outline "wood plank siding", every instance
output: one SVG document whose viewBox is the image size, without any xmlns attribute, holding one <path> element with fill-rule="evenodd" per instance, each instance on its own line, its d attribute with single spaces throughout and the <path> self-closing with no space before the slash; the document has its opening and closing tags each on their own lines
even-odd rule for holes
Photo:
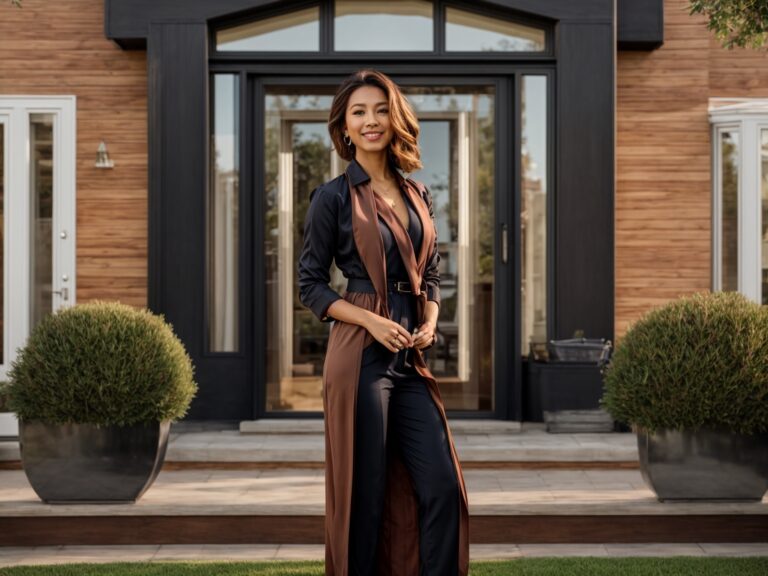
<svg viewBox="0 0 768 576">
<path fill-rule="evenodd" d="M 146 51 L 126 52 L 104 36 L 104 0 L 23 0 L 21 9 L 12 7 L 7 0 L 0 2 L 0 95 L 75 95 L 77 99 L 77 259 L 78 302 L 85 302 L 96 298 L 116 300 L 135 306 L 145 306 L 147 301 L 147 88 Z M 96 151 L 101 139 L 105 140 L 116 167 L 110 170 L 95 169 Z"/>
<path fill-rule="evenodd" d="M 680 295 L 711 288 L 711 140 L 708 116 L 708 97 L 768 97 L 768 50 L 725 50 L 706 27 L 706 17 L 688 15 L 688 0 L 665 0 L 664 18 L 664 46 L 652 52 L 619 52 L 617 60 L 617 168 L 615 230 L 615 329 L 617 338 L 624 334 L 630 323 L 647 311 Z"/>
</svg>

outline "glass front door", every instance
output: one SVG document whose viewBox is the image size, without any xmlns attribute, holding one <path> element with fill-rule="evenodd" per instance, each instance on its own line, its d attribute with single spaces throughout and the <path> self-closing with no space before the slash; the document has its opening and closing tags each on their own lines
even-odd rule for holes
<svg viewBox="0 0 768 576">
<path fill-rule="evenodd" d="M 420 140 L 424 169 L 411 175 L 425 183 L 431 190 L 441 259 L 441 305 L 438 323 L 438 342 L 428 353 L 428 362 L 439 383 L 447 409 L 490 412 L 494 410 L 494 338 L 496 318 L 494 311 L 494 264 L 496 129 L 495 119 L 496 93 L 495 86 L 412 86 L 403 87 L 419 118 L 421 127 Z M 310 193 L 317 185 L 342 173 L 347 164 L 334 152 L 326 127 L 334 87 L 266 86 L 263 103 L 264 218 L 266 298 L 266 411 L 322 411 L 322 371 L 330 324 L 321 323 L 299 302 L 296 269 L 302 243 L 302 228 Z M 347 281 L 334 264 L 331 268 L 331 287 L 343 295 Z"/>
</svg>

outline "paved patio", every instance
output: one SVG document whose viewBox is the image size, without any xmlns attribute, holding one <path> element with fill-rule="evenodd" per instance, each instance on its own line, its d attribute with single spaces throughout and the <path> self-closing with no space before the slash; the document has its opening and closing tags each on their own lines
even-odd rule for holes
<svg viewBox="0 0 768 576">
<path fill-rule="evenodd" d="M 320 469 L 278 469 L 253 470 L 163 470 L 151 488 L 135 504 L 45 504 L 35 495 L 22 470 L 0 471 L 0 517 L 80 516 L 223 515 L 277 516 L 281 515 L 322 516 L 324 512 L 324 471 Z M 768 496 L 758 503 L 708 502 L 659 502 L 643 482 L 639 470 L 580 470 L 576 469 L 508 470 L 465 470 L 471 515 L 502 516 L 529 515 L 632 515 L 753 514 L 765 515 L 768 523 Z"/>
<path fill-rule="evenodd" d="M 730 543 L 717 540 L 672 543 L 678 534 L 670 527 L 665 542 L 655 542 L 659 527 L 698 516 L 704 524 L 719 516 L 723 527 L 744 518 L 743 526 L 764 526 L 768 519 L 768 497 L 756 503 L 712 502 L 659 502 L 645 485 L 638 469 L 636 439 L 631 433 L 597 433 L 547 434 L 542 425 L 489 421 L 457 421 L 451 425 L 465 472 L 472 517 L 483 535 L 472 547 L 472 559 L 509 558 L 537 555 L 565 556 L 570 555 L 618 556 L 627 555 L 768 555 L 768 543 L 738 543 L 740 534 L 719 528 Z M 265 420 L 240 424 L 239 429 L 204 426 L 173 426 L 165 466 L 148 492 L 135 504 L 48 505 L 36 496 L 18 464 L 19 442 L 0 442 L 0 462 L 7 468 L 0 471 L 0 523 L 16 519 L 58 521 L 64 530 L 70 522 L 117 519 L 132 520 L 165 518 L 180 530 L 194 530 L 192 517 L 247 522 L 256 519 L 269 528 L 270 517 L 294 518 L 309 536 L 311 544 L 284 543 L 212 544 L 158 544 L 0 547 L 0 564 L 76 562 L 196 560 L 322 559 L 322 531 L 315 533 L 324 511 L 324 447 L 321 420 Z M 579 542 L 573 531 L 588 535 L 599 529 L 606 539 L 585 538 L 583 543 L 524 543 L 526 533 L 509 533 L 496 541 L 492 526 L 535 526 L 525 521 L 561 518 L 561 540 L 527 539 L 532 542 Z M 646 539 L 616 543 L 611 525 L 630 518 L 630 533 L 640 518 L 646 519 Z M 203 528 L 184 542 L 206 542 L 212 528 Z M 230 523 L 233 536 L 246 525 Z M 114 538 L 128 542 L 116 530 Z"/>
</svg>

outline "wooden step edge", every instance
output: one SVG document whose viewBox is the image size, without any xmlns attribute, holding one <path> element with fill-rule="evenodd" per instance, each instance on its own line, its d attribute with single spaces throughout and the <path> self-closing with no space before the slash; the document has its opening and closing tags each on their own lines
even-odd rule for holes
<svg viewBox="0 0 768 576">
<path fill-rule="evenodd" d="M 639 469 L 639 462 L 635 460 L 628 461 L 461 461 L 462 470 L 535 470 L 552 469 L 585 470 L 614 470 Z M 324 469 L 324 462 L 311 461 L 165 461 L 161 471 L 198 470 L 250 470 L 273 469 Z M 23 470 L 22 464 L 20 460 L 0 461 L 0 470 Z"/>
<path fill-rule="evenodd" d="M 639 469 L 639 461 L 633 461 L 469 461 L 465 460 L 460 462 L 463 470 L 545 469 L 596 470 Z M 324 469 L 324 462 L 290 461 L 256 462 L 247 461 L 233 462 L 222 461 L 216 462 L 208 462 L 166 461 L 162 470 L 186 470 L 207 469 L 230 470 L 269 469 Z"/>
</svg>

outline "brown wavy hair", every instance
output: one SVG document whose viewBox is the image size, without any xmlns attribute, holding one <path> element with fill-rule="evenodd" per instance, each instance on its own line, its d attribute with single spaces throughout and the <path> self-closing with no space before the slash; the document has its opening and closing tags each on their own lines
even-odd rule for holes
<svg viewBox="0 0 768 576">
<path fill-rule="evenodd" d="M 349 161 L 355 157 L 355 145 L 347 146 L 343 140 L 346 112 L 350 96 L 357 89 L 363 86 L 376 86 L 384 92 L 388 101 L 389 114 L 394 133 L 388 149 L 388 157 L 395 166 L 408 174 L 422 167 L 418 142 L 419 128 L 418 120 L 409 103 L 395 82 L 382 72 L 370 69 L 362 69 L 353 73 L 342 82 L 334 96 L 329 117 L 328 128 L 334 147 L 341 157 Z"/>
</svg>

